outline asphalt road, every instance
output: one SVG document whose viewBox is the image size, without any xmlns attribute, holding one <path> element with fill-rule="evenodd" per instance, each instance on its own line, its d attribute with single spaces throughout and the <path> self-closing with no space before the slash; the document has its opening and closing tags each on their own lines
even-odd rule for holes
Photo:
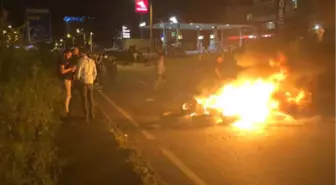
<svg viewBox="0 0 336 185">
<path fill-rule="evenodd" d="M 146 67 L 139 65 L 120 67 L 116 86 L 106 81 L 104 92 L 96 94 L 97 100 L 100 107 L 108 117 L 122 129 L 148 160 L 164 181 L 169 184 L 180 185 L 194 184 L 201 185 L 315 185 L 330 185 L 335 184 L 335 128 L 334 119 L 320 115 L 313 115 L 294 124 L 280 124 L 271 126 L 260 132 L 244 132 L 236 130 L 229 126 L 215 124 L 210 118 L 200 118 L 189 120 L 179 116 L 181 104 L 190 98 L 197 90 L 201 79 L 207 78 L 197 71 L 197 62 L 189 59 L 180 59 L 166 62 L 167 80 L 159 92 L 154 94 L 152 88 L 154 77 L 154 67 Z"/>
</svg>

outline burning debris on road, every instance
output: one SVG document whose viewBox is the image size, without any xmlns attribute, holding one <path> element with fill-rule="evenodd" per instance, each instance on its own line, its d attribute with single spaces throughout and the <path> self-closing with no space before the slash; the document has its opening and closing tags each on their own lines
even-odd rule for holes
<svg viewBox="0 0 336 185">
<path fill-rule="evenodd" d="M 310 93 L 302 89 L 296 88 L 288 88 L 288 71 L 281 66 L 276 66 L 272 64 L 273 72 L 275 67 L 276 69 L 273 73 L 263 77 L 241 76 L 234 80 L 227 82 L 222 86 L 215 93 L 204 95 L 194 97 L 194 103 L 187 103 L 183 104 L 182 109 L 185 111 L 189 110 L 189 116 L 191 117 L 203 115 L 210 115 L 217 118 L 220 118 L 221 122 L 231 122 L 233 126 L 237 127 L 240 129 L 253 129 L 266 126 L 275 121 L 294 121 L 297 114 L 302 112 L 310 103 Z"/>
</svg>

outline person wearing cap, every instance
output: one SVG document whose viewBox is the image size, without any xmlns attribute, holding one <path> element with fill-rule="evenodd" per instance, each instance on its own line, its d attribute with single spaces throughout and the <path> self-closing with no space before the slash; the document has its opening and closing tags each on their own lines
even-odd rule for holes
<svg viewBox="0 0 336 185">
<path fill-rule="evenodd" d="M 85 117 L 87 121 L 91 118 L 94 118 L 94 100 L 93 93 L 94 89 L 93 85 L 95 80 L 97 76 L 97 72 L 96 65 L 95 61 L 87 56 L 88 51 L 87 50 L 83 50 L 82 52 L 82 56 L 79 60 L 77 65 L 78 67 L 76 74 L 76 78 L 80 81 L 83 100 L 84 109 Z"/>
<path fill-rule="evenodd" d="M 74 73 L 76 70 L 76 66 L 71 62 L 71 58 L 72 54 L 71 50 L 65 50 L 64 52 L 64 56 L 60 64 L 60 72 L 62 76 L 64 83 L 66 92 L 65 105 L 65 113 L 67 113 L 68 114 L 70 110 L 69 109 L 70 102 L 72 94 L 71 88 L 72 90 L 73 77 Z"/>
</svg>

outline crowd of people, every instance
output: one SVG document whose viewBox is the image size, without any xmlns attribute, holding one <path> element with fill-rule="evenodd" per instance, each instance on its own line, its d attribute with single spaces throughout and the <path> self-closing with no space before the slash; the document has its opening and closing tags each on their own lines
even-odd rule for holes
<svg viewBox="0 0 336 185">
<path fill-rule="evenodd" d="M 71 100 L 73 93 L 73 91 L 77 91 L 81 94 L 83 107 L 86 120 L 89 121 L 95 117 L 94 110 L 95 103 L 93 93 L 94 95 L 94 89 L 101 90 L 104 79 L 105 67 L 103 61 L 108 57 L 101 54 L 94 54 L 85 49 L 79 49 L 77 46 L 72 49 L 68 49 L 63 51 L 63 55 L 60 60 L 59 71 L 61 76 L 64 83 L 65 91 L 65 98 L 64 105 L 66 114 L 69 115 L 71 111 Z M 164 54 L 163 50 L 158 50 L 157 53 L 156 65 L 155 66 L 156 79 L 154 83 L 153 91 L 156 92 L 165 80 L 165 73 Z M 110 71 L 109 74 L 111 84 L 115 83 L 115 80 L 117 72 L 117 68 L 116 61 L 114 61 L 110 64 L 112 64 L 109 68 Z"/>
</svg>

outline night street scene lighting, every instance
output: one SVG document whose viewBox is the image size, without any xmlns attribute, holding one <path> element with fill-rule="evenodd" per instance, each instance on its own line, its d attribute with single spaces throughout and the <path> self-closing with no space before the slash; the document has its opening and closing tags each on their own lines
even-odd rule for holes
<svg viewBox="0 0 336 185">
<path fill-rule="evenodd" d="M 145 27 L 146 26 L 146 22 L 141 22 L 139 25 L 139 27 Z"/>
<path fill-rule="evenodd" d="M 171 0 L 167 1 L 147 0 L 93 0 L 77 1 L 8 0 L 0 2 L 0 141 L 0 185 L 208 185 L 335 185 L 335 133 L 336 127 L 335 104 L 335 1 L 299 0 L 227 0 L 201 1 Z"/>
<path fill-rule="evenodd" d="M 174 16 L 170 17 L 169 19 L 171 22 L 176 24 L 177 22 L 178 24 L 178 21 L 176 17 Z"/>
</svg>

